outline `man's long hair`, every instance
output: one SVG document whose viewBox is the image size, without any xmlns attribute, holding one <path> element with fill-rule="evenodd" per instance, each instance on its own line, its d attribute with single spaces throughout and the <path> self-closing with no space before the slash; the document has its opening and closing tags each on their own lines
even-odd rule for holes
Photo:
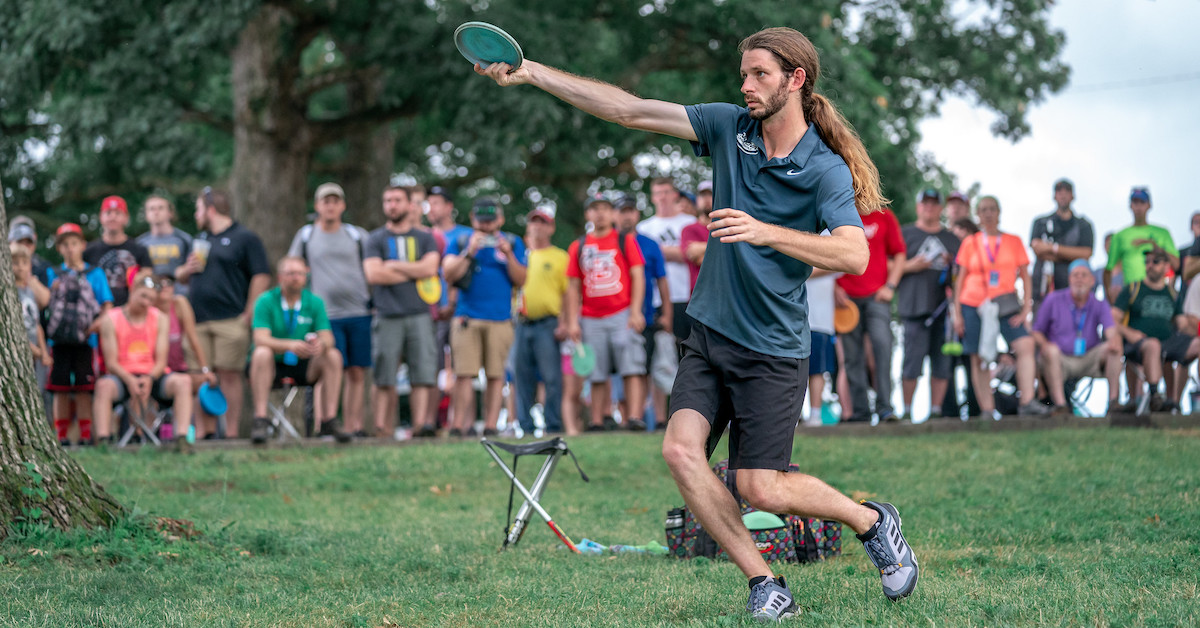
<svg viewBox="0 0 1200 628">
<path fill-rule="evenodd" d="M 806 78 L 800 92 L 802 110 L 806 120 L 814 124 L 821 138 L 832 151 L 842 157 L 851 171 L 857 209 L 863 214 L 879 211 L 890 202 L 882 195 L 878 170 L 870 158 L 858 134 L 832 102 L 814 90 L 820 72 L 819 57 L 815 46 L 801 32 L 785 27 L 775 27 L 762 30 L 744 39 L 739 46 L 740 53 L 755 49 L 769 50 L 776 58 L 786 74 L 792 74 L 797 67 L 805 70 Z"/>
</svg>

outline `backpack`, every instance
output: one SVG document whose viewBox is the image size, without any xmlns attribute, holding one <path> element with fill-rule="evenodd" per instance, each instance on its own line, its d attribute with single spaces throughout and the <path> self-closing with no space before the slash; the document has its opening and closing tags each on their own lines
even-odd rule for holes
<svg viewBox="0 0 1200 628">
<path fill-rule="evenodd" d="M 88 337 L 87 329 L 101 313 L 101 307 L 85 274 L 92 269 L 88 266 L 83 273 L 68 272 L 56 277 L 50 289 L 51 295 L 47 310 L 49 314 L 46 329 L 47 339 L 57 344 L 72 345 L 86 344 Z"/>
<path fill-rule="evenodd" d="M 834 521 L 806 518 L 795 515 L 776 515 L 785 525 L 777 527 L 750 530 L 751 536 L 767 563 L 780 562 L 806 563 L 821 561 L 841 553 L 842 523 Z M 726 555 L 685 506 L 668 511 L 665 527 L 668 547 L 671 555 L 681 559 L 701 556 L 726 559 Z M 713 471 L 739 503 L 743 516 L 757 511 L 741 498 L 736 489 L 736 469 L 728 469 L 728 460 L 722 460 L 713 466 Z M 799 472 L 798 464 L 790 464 L 788 472 Z"/>
<path fill-rule="evenodd" d="M 300 249 L 300 256 L 308 265 L 309 261 L 307 251 L 307 247 L 314 231 L 314 224 L 307 224 L 302 226 L 299 232 L 301 248 Z M 363 236 L 360 230 L 356 227 L 343 223 L 340 229 L 345 233 L 357 244 L 360 262 L 364 259 L 364 251 Z"/>
</svg>

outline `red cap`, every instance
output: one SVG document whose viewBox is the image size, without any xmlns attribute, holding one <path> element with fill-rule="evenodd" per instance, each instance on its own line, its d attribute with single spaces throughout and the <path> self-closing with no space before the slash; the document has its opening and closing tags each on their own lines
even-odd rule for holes
<svg viewBox="0 0 1200 628">
<path fill-rule="evenodd" d="M 64 240 L 68 236 L 74 235 L 79 237 L 82 239 L 86 239 L 80 226 L 75 223 L 65 223 L 56 230 L 56 245 Z"/>
<path fill-rule="evenodd" d="M 100 211 L 118 210 L 124 213 L 128 214 L 128 210 L 126 202 L 122 197 L 113 195 L 107 197 L 102 200 Z"/>
</svg>

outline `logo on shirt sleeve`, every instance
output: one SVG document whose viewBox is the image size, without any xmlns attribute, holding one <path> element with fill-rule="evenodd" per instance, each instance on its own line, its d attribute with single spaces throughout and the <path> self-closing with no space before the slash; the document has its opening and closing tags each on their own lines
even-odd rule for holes
<svg viewBox="0 0 1200 628">
<path fill-rule="evenodd" d="M 751 155 L 755 155 L 759 153 L 758 147 L 749 141 L 745 132 L 739 132 L 736 137 L 736 141 L 740 150 L 745 153 Z"/>
</svg>

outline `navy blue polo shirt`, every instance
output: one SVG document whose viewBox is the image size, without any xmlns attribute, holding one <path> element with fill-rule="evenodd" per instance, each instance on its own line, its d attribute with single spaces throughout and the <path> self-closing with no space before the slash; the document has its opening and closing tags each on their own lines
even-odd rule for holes
<svg viewBox="0 0 1200 628">
<path fill-rule="evenodd" d="M 844 160 L 828 148 L 811 124 L 789 157 L 768 159 L 761 133 L 761 122 L 752 119 L 746 109 L 726 102 L 686 106 L 687 114 L 699 141 L 692 143 L 697 155 L 712 157 L 714 209 L 731 208 L 742 210 L 762 222 L 814 234 L 844 226 L 863 226 L 855 205 L 852 176 Z M 702 324 L 749 349 L 766 355 L 805 359 L 811 354 L 806 283 L 813 267 L 766 246 L 756 246 L 743 242 L 728 244 L 710 240 L 687 313 Z"/>
</svg>

